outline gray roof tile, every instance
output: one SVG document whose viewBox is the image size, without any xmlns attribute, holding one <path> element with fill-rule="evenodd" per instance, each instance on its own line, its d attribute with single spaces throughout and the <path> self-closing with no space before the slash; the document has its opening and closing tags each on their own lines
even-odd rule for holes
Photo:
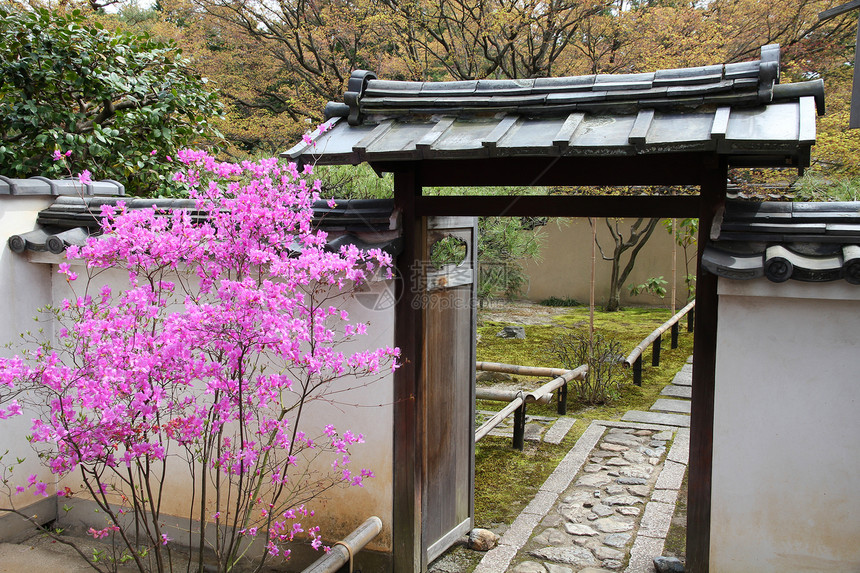
<svg viewBox="0 0 860 573">
<path fill-rule="evenodd" d="M 314 227 L 324 229 L 330 236 L 326 247 L 333 251 L 345 244 L 354 244 L 362 249 L 380 248 L 393 255 L 398 253 L 402 247 L 400 231 L 397 227 L 392 200 L 338 200 L 334 207 L 329 207 L 327 200 L 314 203 Z M 122 198 L 97 198 L 59 197 L 52 205 L 38 213 L 37 228 L 30 232 L 14 235 L 7 240 L 11 250 L 20 253 L 27 251 L 61 253 L 70 245 L 84 245 L 88 237 L 100 234 L 101 205 L 116 205 Z M 193 220 L 201 221 L 206 215 L 196 210 L 196 201 L 188 199 L 155 199 L 136 198 L 124 200 L 127 208 L 136 209 L 155 207 L 165 211 L 184 209 L 189 210 Z"/>
<path fill-rule="evenodd" d="M 425 158 L 470 159 L 494 156 L 548 155 L 567 153 L 578 155 L 629 155 L 672 152 L 709 151 L 726 155 L 731 166 L 807 166 L 815 134 L 815 111 L 823 113 L 823 89 L 820 81 L 778 86 L 779 46 L 763 46 L 759 61 L 664 70 L 649 73 L 506 80 L 479 80 L 452 82 L 399 82 L 380 80 L 371 72 L 359 71 L 352 74 L 342 106 L 331 105 L 326 109 L 341 116 L 330 118 L 331 130 L 315 137 L 317 146 L 298 145 L 284 154 L 289 158 L 322 164 L 419 160 Z M 652 114 L 652 121 L 633 132 L 633 125 L 644 110 Z M 439 116 L 445 116 L 449 124 L 440 132 L 432 127 Z M 393 124 L 381 136 L 374 130 L 387 121 Z"/>
<path fill-rule="evenodd" d="M 774 282 L 782 282 L 790 279 L 808 282 L 825 282 L 843 279 L 852 284 L 860 284 L 860 202 L 825 203 L 752 202 L 727 201 L 725 209 L 715 222 L 711 235 L 717 237 L 707 243 L 703 256 L 703 266 L 719 276 L 735 279 L 748 279 L 763 276 Z"/>
</svg>

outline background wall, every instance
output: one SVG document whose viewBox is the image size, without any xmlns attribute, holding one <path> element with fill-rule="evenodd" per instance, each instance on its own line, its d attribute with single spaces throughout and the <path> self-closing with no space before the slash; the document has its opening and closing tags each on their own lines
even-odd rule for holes
<svg viewBox="0 0 860 573">
<path fill-rule="evenodd" d="M 540 301 L 553 296 L 561 298 L 569 297 L 587 305 L 590 295 L 592 230 L 586 218 L 571 218 L 567 219 L 550 219 L 548 224 L 541 228 L 544 238 L 540 259 L 523 261 L 526 273 L 529 277 L 528 289 L 524 296 L 530 300 Z M 663 226 L 662 220 L 638 255 L 636 265 L 621 292 L 621 305 L 651 305 L 671 307 L 672 237 Z M 595 295 L 598 305 L 604 305 L 608 297 L 612 262 L 602 260 L 599 250 L 597 254 Z M 664 299 L 648 294 L 630 296 L 628 284 L 640 284 L 649 278 L 663 276 L 667 283 L 667 295 Z M 683 249 L 678 247 L 676 280 L 678 309 L 686 304 L 685 270 Z M 602 217 L 597 220 L 598 240 L 607 255 L 611 255 L 614 243 Z M 622 220 L 622 227 L 626 234 L 633 220 Z M 690 257 L 695 255 L 695 244 L 689 248 Z M 695 275 L 695 259 L 689 270 Z M 622 258 L 626 265 L 628 250 Z"/>
<path fill-rule="evenodd" d="M 51 337 L 53 332 L 52 323 L 36 323 L 37 309 L 51 303 L 51 269 L 44 265 L 31 264 L 24 256 L 12 252 L 8 245 L 9 236 L 31 231 L 35 228 L 36 214 L 52 203 L 55 198 L 50 196 L 12 196 L 2 195 L 0 199 L 0 355 L 10 357 L 16 353 L 14 349 L 5 348 L 6 343 L 21 343 L 19 334 L 44 328 L 45 335 Z M 14 473 L 16 480 L 25 484 L 28 476 L 35 473 L 39 475 L 40 480 L 50 483 L 56 482 L 50 472 L 41 466 L 24 438 L 30 431 L 30 417 L 26 409 L 23 416 L 17 416 L 5 421 L 0 432 L 0 454 L 9 450 L 4 456 L 4 462 L 13 461 L 17 458 L 26 458 L 25 462 L 16 467 Z M 8 500 L 4 493 L 0 493 L 0 504 L 5 505 L 11 502 L 19 509 L 33 503 L 42 502 L 45 498 L 28 494 L 17 495 Z M 17 517 L 8 528 L 0 521 L 0 538 L 8 539 L 21 532 Z M 47 519 L 54 517 L 45 513 L 41 506 L 39 511 Z"/>
<path fill-rule="evenodd" d="M 771 283 L 765 279 L 738 281 L 720 279 L 713 455 L 710 568 L 711 572 L 860 571 L 860 500 L 856 486 L 860 468 L 860 385 L 858 379 L 860 364 L 857 341 L 860 336 L 860 289 L 842 281 L 831 283 Z"/>
</svg>

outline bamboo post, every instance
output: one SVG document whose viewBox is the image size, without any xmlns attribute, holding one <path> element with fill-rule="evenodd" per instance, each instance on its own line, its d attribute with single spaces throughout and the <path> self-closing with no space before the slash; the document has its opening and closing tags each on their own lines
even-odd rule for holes
<svg viewBox="0 0 860 573">
<path fill-rule="evenodd" d="M 640 354 L 636 359 L 633 365 L 633 380 L 635 385 L 641 387 L 642 383 L 642 359 Z"/>
<path fill-rule="evenodd" d="M 678 323 L 677 322 L 672 325 L 671 330 L 671 349 L 675 349 L 678 347 L 679 329 Z"/>
<path fill-rule="evenodd" d="M 694 318 L 695 309 L 693 308 L 688 312 L 687 317 L 687 331 L 689 332 L 693 332 L 694 328 L 695 316 Z"/>
<path fill-rule="evenodd" d="M 660 355 L 662 339 L 662 335 L 658 335 L 655 339 L 652 344 L 652 366 L 655 367 L 659 366 L 660 360 Z"/>
</svg>

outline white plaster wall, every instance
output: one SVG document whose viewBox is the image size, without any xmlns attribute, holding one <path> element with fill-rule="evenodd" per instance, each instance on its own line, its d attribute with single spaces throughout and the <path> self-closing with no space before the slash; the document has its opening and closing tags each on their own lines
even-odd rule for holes
<svg viewBox="0 0 860 573">
<path fill-rule="evenodd" d="M 857 490 L 860 460 L 860 289 L 842 281 L 824 284 L 788 283 L 774 284 L 766 280 L 738 281 L 720 279 L 712 479 L 710 570 L 714 573 L 743 572 L 860 571 L 860 497 Z"/>
<path fill-rule="evenodd" d="M 553 219 L 540 230 L 544 237 L 540 257 L 522 261 L 526 274 L 529 278 L 526 296 L 530 301 L 540 301 L 554 296 L 559 298 L 570 297 L 587 304 L 590 297 L 592 229 L 585 217 L 564 219 Z M 672 235 L 665 230 L 662 220 L 637 257 L 636 264 L 621 292 L 621 305 L 650 305 L 671 307 L 672 245 Z M 612 261 L 604 261 L 597 250 L 595 295 L 598 305 L 605 305 L 608 295 Z M 663 299 L 649 293 L 631 297 L 628 284 L 643 284 L 648 278 L 663 276 L 666 281 L 667 296 Z M 679 309 L 686 304 L 684 250 L 678 246 L 676 266 L 676 304 Z M 603 218 L 598 218 L 598 241 L 610 256 L 613 243 Z M 633 219 L 622 221 L 622 228 L 626 235 Z M 690 273 L 695 274 L 695 259 L 690 265 Z M 687 248 L 692 257 L 695 253 L 695 245 Z M 621 256 L 625 265 L 629 250 Z"/>
<path fill-rule="evenodd" d="M 391 551 L 391 528 L 393 512 L 393 374 L 386 373 L 367 385 L 355 384 L 346 379 L 337 383 L 339 387 L 354 386 L 350 390 L 334 395 L 331 403 L 320 401 L 311 402 L 305 410 L 301 429 L 311 436 L 321 434 L 324 426 L 332 422 L 341 433 L 347 429 L 365 435 L 365 443 L 352 446 L 350 468 L 355 471 L 365 468 L 371 469 L 376 477 L 366 480 L 364 487 L 334 488 L 307 506 L 316 512 L 315 519 L 302 520 L 303 526 L 319 525 L 326 540 L 340 540 L 373 514 L 383 521 L 383 531 L 367 547 L 372 550 Z M 341 349 L 346 352 L 382 346 L 394 346 L 394 307 L 371 310 L 354 300 L 345 304 L 352 321 L 368 322 L 368 336 L 359 337 L 357 344 Z M 189 472 L 171 470 L 168 475 L 164 507 L 172 508 L 167 513 L 180 517 L 187 516 L 189 509 L 191 480 Z M 72 269 L 80 275 L 75 285 L 79 293 L 86 287 L 88 292 L 97 293 L 104 284 L 109 284 L 115 293 L 128 286 L 127 276 L 120 271 L 102 272 L 88 287 L 84 284 L 86 272 L 83 266 L 73 264 Z M 56 303 L 73 295 L 64 275 L 57 273 L 55 264 L 40 264 L 53 268 L 53 296 Z M 70 513 L 66 518 L 103 528 L 104 517 L 91 511 L 91 506 L 83 505 L 83 510 Z M 393 301 L 394 281 L 376 281 L 371 284 L 371 293 L 376 293 L 384 300 Z M 69 485 L 75 491 L 80 490 L 79 478 L 70 475 L 59 486 Z M 46 263 L 59 262 L 60 258 L 50 255 L 36 257 Z M 326 466 L 331 463 L 329 457 L 321 462 Z M 171 467 L 184 469 L 181 463 Z"/>
<path fill-rule="evenodd" d="M 48 305 L 51 300 L 51 269 L 44 265 L 31 264 L 24 256 L 11 251 L 8 246 L 9 236 L 31 231 L 35 228 L 37 213 L 53 203 L 53 197 L 31 196 L 0 196 L 0 356 L 9 357 L 17 353 L 15 348 L 5 348 L 6 343 L 20 344 L 20 333 L 43 328 L 47 336 L 52 336 L 52 325 L 48 323 L 36 323 L 37 309 Z M 49 471 L 42 468 L 25 439 L 30 429 L 31 412 L 25 410 L 24 415 L 0 422 L 0 453 L 10 450 L 4 457 L 4 463 L 20 458 L 26 458 L 25 462 L 15 468 L 14 475 L 17 481 L 25 483 L 30 474 L 38 474 L 41 480 L 51 483 L 55 482 Z M 16 507 L 20 508 L 44 498 L 21 494 L 12 498 Z M 0 505 L 4 506 L 10 501 L 0 492 Z"/>
</svg>

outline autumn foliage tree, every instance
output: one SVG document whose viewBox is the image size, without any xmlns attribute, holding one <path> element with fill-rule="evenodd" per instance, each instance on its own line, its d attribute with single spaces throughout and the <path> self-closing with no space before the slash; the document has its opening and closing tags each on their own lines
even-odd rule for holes
<svg viewBox="0 0 860 573">
<path fill-rule="evenodd" d="M 174 44 L 156 41 L 148 36 L 111 31 L 78 10 L 63 14 L 42 9 L 29 11 L 0 9 L 0 163 L 4 176 L 25 177 L 36 175 L 63 177 L 63 169 L 51 159 L 54 150 L 72 151 L 68 158 L 74 171 L 89 169 L 99 178 L 121 180 L 132 194 L 155 194 L 168 179 L 174 166 L 162 160 L 183 146 L 198 144 L 220 137 L 208 120 L 222 109 L 218 96 L 190 66 Z M 153 157 L 153 150 L 158 150 L 161 157 Z"/>
</svg>

